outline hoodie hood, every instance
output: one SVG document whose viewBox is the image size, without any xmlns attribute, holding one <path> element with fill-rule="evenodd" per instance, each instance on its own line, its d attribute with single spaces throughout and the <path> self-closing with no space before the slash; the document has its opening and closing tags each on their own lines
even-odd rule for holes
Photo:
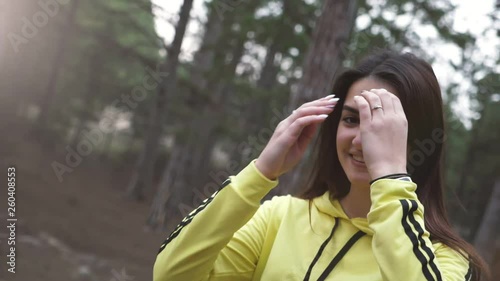
<svg viewBox="0 0 500 281">
<path fill-rule="evenodd" d="M 368 225 L 367 218 L 349 218 L 345 213 L 340 202 L 336 199 L 331 199 L 330 192 L 328 191 L 323 194 L 323 195 L 313 199 L 313 204 L 319 212 L 325 214 L 334 218 L 338 218 L 342 221 L 339 223 L 349 223 L 354 226 L 368 235 L 373 236 L 373 231 Z"/>
</svg>

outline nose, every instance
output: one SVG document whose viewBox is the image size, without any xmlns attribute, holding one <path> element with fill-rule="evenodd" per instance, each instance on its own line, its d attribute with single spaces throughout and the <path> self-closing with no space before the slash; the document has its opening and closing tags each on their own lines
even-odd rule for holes
<svg viewBox="0 0 500 281">
<path fill-rule="evenodd" d="M 361 136 L 359 128 L 356 131 L 355 136 L 352 141 L 353 147 L 361 151 L 362 151 L 362 143 Z"/>
</svg>

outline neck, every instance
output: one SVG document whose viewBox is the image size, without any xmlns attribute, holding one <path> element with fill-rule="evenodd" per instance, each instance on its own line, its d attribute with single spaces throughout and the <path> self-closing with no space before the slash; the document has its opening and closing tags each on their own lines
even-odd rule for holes
<svg viewBox="0 0 500 281">
<path fill-rule="evenodd" d="M 351 184 L 350 192 L 343 198 L 339 200 L 340 204 L 341 204 L 344 211 L 349 218 L 358 218 L 356 217 L 366 218 L 371 206 L 370 187 L 365 185 L 361 186 Z"/>
</svg>

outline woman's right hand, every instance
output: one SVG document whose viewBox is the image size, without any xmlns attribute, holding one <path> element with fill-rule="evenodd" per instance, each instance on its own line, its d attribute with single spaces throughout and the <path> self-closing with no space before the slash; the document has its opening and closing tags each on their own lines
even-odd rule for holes
<svg viewBox="0 0 500 281">
<path fill-rule="evenodd" d="M 255 165 L 260 172 L 269 179 L 276 180 L 278 177 L 292 169 L 299 162 L 316 132 L 319 124 L 322 123 L 333 110 L 338 100 L 333 94 L 329 96 L 303 104 L 289 116 L 278 124 L 270 140 L 256 161 Z"/>
</svg>

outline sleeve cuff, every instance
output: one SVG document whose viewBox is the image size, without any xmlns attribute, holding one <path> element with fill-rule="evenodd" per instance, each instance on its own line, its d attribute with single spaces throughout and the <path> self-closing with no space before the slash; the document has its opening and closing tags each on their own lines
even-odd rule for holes
<svg viewBox="0 0 500 281">
<path fill-rule="evenodd" d="M 370 193 L 372 202 L 372 206 L 376 205 L 380 203 L 403 199 L 416 199 L 417 197 L 416 193 L 417 185 L 413 182 L 406 181 L 395 179 L 381 179 L 374 182 L 370 187 Z"/>
<path fill-rule="evenodd" d="M 239 196 L 249 204 L 255 206 L 259 206 L 261 201 L 270 190 L 278 185 L 279 180 L 274 181 L 267 178 L 256 168 L 254 159 L 241 171 L 235 176 L 230 177 L 232 185 L 231 186 Z"/>
</svg>

